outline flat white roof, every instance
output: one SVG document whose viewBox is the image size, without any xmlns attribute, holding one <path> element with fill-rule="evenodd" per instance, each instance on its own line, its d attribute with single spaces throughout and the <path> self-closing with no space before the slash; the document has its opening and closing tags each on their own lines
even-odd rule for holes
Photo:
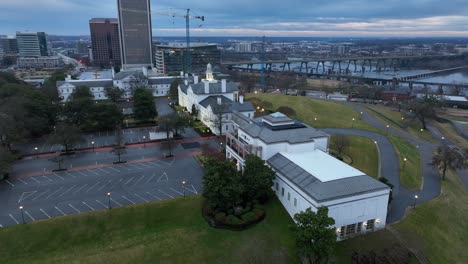
<svg viewBox="0 0 468 264">
<path fill-rule="evenodd" d="M 315 150 L 310 152 L 297 153 L 293 153 L 281 152 L 280 154 L 288 159 L 293 162 L 304 170 L 318 179 L 322 182 L 332 181 L 352 177 L 366 175 L 366 174 L 341 161 L 326 153 L 318 149 Z"/>
</svg>

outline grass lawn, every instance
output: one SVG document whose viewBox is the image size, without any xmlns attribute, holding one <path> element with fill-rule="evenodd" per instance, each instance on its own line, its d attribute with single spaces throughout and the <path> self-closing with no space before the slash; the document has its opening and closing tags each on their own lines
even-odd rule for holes
<svg viewBox="0 0 468 264">
<path fill-rule="evenodd" d="M 298 262 L 295 252 L 295 241 L 289 227 L 293 222 L 279 201 L 275 199 L 266 206 L 267 217 L 263 222 L 248 230 L 241 232 L 214 229 L 210 227 L 201 216 L 201 196 L 192 196 L 185 199 L 181 198 L 114 209 L 110 211 L 102 211 L 52 219 L 24 225 L 19 225 L 0 229 L 0 241 L 3 241 L 0 251 L 3 263 L 294 263 Z"/>
<path fill-rule="evenodd" d="M 379 157 L 377 148 L 374 142 L 368 138 L 357 136 L 345 136 L 350 139 L 351 143 L 350 147 L 344 150 L 343 152 L 352 158 L 353 162 L 350 165 L 372 177 L 377 179 L 379 176 L 379 170 L 378 172 L 379 164 Z M 330 146 L 332 149 L 336 149 L 334 146 L 334 140 L 337 136 L 331 136 Z"/>
<path fill-rule="evenodd" d="M 370 109 L 369 113 L 384 123 L 394 128 L 401 129 L 399 126 L 406 127 L 406 131 L 413 136 L 424 140 L 431 141 L 435 141 L 432 135 L 429 131 L 425 130 L 421 131 L 422 127 L 418 119 L 410 120 L 405 116 L 403 111 L 399 112 L 395 109 L 383 106 L 377 105 L 365 105 L 366 108 Z M 389 119 L 394 122 L 389 122 L 388 118 Z"/>
<path fill-rule="evenodd" d="M 406 187 L 410 189 L 420 189 L 422 184 L 422 180 L 421 161 L 419 153 L 417 147 L 413 145 L 409 142 L 399 137 L 394 136 L 390 135 L 389 138 L 394 146 L 398 156 L 399 162 L 399 168 L 400 182 Z M 403 160 L 406 158 L 406 161 Z"/>
<path fill-rule="evenodd" d="M 466 190 L 458 177 L 454 173 L 449 173 L 446 180 L 442 183 L 442 195 L 436 199 L 418 206 L 410 212 L 409 216 L 402 222 L 394 226 L 400 233 L 411 247 L 420 248 L 432 263 L 467 263 L 468 257 L 468 202 L 468 190 Z"/>
<path fill-rule="evenodd" d="M 458 134 L 458 133 L 452 125 L 451 123 L 447 123 L 433 122 L 434 126 L 448 139 L 458 146 L 464 148 L 468 148 L 468 140 L 467 140 Z M 468 125 L 466 125 L 466 129 L 468 132 Z"/>
<path fill-rule="evenodd" d="M 272 109 L 267 109 L 274 112 L 281 106 L 288 106 L 295 110 L 296 114 L 296 118 L 313 127 L 320 128 L 354 128 L 375 131 L 375 129 L 360 119 L 360 114 L 355 111 L 351 108 L 332 101 L 319 100 L 301 96 L 292 96 L 273 94 L 249 94 L 245 97 L 248 99 L 255 97 L 263 101 L 267 101 L 273 104 Z"/>
</svg>

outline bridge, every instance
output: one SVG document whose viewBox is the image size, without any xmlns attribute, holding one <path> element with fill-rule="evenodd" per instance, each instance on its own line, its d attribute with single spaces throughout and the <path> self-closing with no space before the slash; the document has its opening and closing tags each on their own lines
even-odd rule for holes
<svg viewBox="0 0 468 264">
<path fill-rule="evenodd" d="M 424 78 L 430 78 L 430 77 L 439 75 L 451 72 L 454 72 L 466 69 L 468 69 L 468 66 L 460 66 L 462 67 L 458 67 L 452 68 L 439 70 L 427 72 L 416 74 L 414 74 L 403 76 L 398 77 L 398 80 L 402 81 L 406 81 Z"/>
<path fill-rule="evenodd" d="M 299 71 L 300 73 L 304 68 L 306 73 L 310 73 L 317 72 L 321 68 L 322 72 L 326 72 L 326 67 L 332 72 L 336 71 L 349 73 L 351 64 L 354 66 L 354 72 L 357 72 L 358 66 L 358 61 L 362 72 L 368 70 L 372 71 L 374 66 L 376 72 L 385 71 L 388 69 L 396 68 L 397 65 L 406 64 L 413 60 L 432 59 L 455 57 L 460 55 L 426 55 L 424 56 L 380 56 L 358 57 L 350 57 L 308 58 L 299 59 L 277 60 L 268 60 L 263 63 L 259 60 L 251 61 L 221 62 L 221 65 L 227 67 L 228 69 L 239 68 L 234 66 L 247 65 L 246 70 L 254 70 L 253 65 L 265 65 L 266 71 L 272 71 L 272 64 L 281 64 L 282 71 L 291 71 L 291 63 L 300 64 Z M 326 66 L 327 61 L 332 66 Z"/>
</svg>

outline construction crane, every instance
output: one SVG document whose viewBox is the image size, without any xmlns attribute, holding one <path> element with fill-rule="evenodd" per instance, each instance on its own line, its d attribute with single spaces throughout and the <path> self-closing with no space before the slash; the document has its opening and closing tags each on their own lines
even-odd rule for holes
<svg viewBox="0 0 468 264">
<path fill-rule="evenodd" d="M 192 70 L 191 55 L 190 42 L 191 44 L 190 37 L 190 20 L 193 19 L 198 19 L 202 21 L 205 21 L 205 16 L 191 16 L 190 13 L 190 9 L 186 9 L 186 13 L 185 15 L 181 15 L 176 13 L 167 12 L 149 12 L 153 15 L 164 16 L 169 16 L 174 18 L 177 17 L 185 18 L 186 20 L 186 48 L 184 68 L 184 73 L 190 73 Z M 146 12 L 142 10 L 128 9 L 120 9 L 123 11 L 141 13 L 146 13 Z"/>
</svg>

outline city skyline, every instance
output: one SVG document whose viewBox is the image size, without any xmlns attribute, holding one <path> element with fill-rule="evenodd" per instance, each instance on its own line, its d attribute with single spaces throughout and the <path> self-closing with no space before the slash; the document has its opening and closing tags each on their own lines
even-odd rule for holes
<svg viewBox="0 0 468 264">
<path fill-rule="evenodd" d="M 193 36 L 258 36 L 263 35 L 285 37 L 408 37 L 468 37 L 468 2 L 458 0 L 449 3 L 433 0 L 425 1 L 419 0 L 378 2 L 366 0 L 336 1 L 325 3 L 312 3 L 302 0 L 284 1 L 270 0 L 266 6 L 265 2 L 239 1 L 227 3 L 210 0 L 199 1 L 195 4 L 191 1 L 183 0 L 176 3 L 166 0 L 152 1 L 151 10 L 160 13 L 184 13 L 184 8 L 191 8 L 194 14 L 206 16 L 206 21 L 202 23 L 193 21 L 191 32 Z M 38 7 L 25 0 L 1 0 L 0 5 L 0 34 L 12 35 L 17 31 L 44 31 L 53 35 L 89 35 L 88 19 L 95 17 L 117 18 L 117 1 L 113 0 L 94 1 L 86 0 L 44 0 Z M 183 36 L 185 32 L 185 21 L 181 18 L 153 15 L 153 36 Z"/>
</svg>

